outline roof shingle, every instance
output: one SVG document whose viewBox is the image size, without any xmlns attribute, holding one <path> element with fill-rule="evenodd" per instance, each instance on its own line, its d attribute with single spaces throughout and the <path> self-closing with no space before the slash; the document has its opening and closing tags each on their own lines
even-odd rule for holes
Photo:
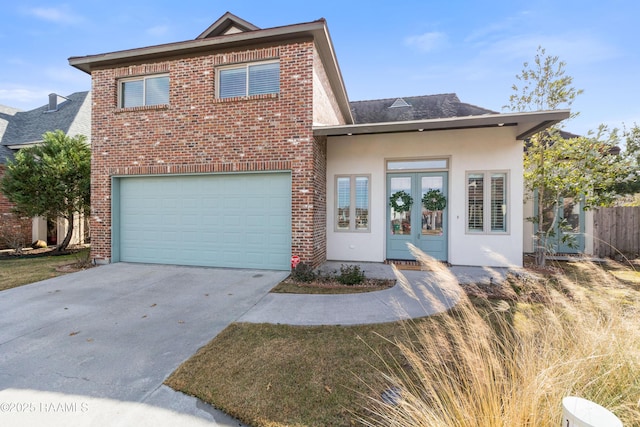
<svg viewBox="0 0 640 427">
<path fill-rule="evenodd" d="M 360 101 L 355 101 L 350 103 L 353 116 L 356 124 L 369 123 L 379 123 L 400 121 L 421 120 L 471 116 L 487 114 L 497 114 L 497 112 L 465 103 L 460 102 L 456 94 L 441 94 L 437 95 L 418 96 Z"/>
</svg>

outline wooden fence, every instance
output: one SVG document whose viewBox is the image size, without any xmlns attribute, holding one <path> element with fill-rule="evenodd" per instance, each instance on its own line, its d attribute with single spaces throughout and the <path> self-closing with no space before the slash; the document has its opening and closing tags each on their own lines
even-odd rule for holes
<svg viewBox="0 0 640 427">
<path fill-rule="evenodd" d="M 601 257 L 614 257 L 621 252 L 626 255 L 637 256 L 640 254 L 640 207 L 614 207 L 610 208 L 600 208 L 595 210 L 594 215 L 594 255 Z"/>
</svg>

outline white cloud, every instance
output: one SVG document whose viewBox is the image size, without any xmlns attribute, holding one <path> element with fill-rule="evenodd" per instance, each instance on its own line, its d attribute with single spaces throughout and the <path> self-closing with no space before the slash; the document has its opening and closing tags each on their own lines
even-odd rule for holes
<svg viewBox="0 0 640 427">
<path fill-rule="evenodd" d="M 69 66 L 61 67 L 50 66 L 45 68 L 43 71 L 44 76 L 46 77 L 47 81 L 51 82 L 70 83 L 76 86 L 87 85 L 85 90 L 89 90 L 91 85 L 90 76 L 83 72 Z"/>
<path fill-rule="evenodd" d="M 504 38 L 506 34 L 517 28 L 521 27 L 523 22 L 527 22 L 530 18 L 530 12 L 525 10 L 511 16 L 506 17 L 500 21 L 492 23 L 480 28 L 474 30 L 464 39 L 465 43 L 485 43 L 489 39 Z"/>
<path fill-rule="evenodd" d="M 61 7 L 37 7 L 28 9 L 27 13 L 38 18 L 43 20 L 61 24 L 74 24 L 83 21 L 82 17 L 70 11 L 68 7 L 65 6 Z"/>
<path fill-rule="evenodd" d="M 423 34 L 414 36 L 410 36 L 404 39 L 404 43 L 409 46 L 414 47 L 424 52 L 428 52 L 436 50 L 447 45 L 447 34 L 440 32 L 428 32 Z"/>
<path fill-rule="evenodd" d="M 146 32 L 147 34 L 155 37 L 159 37 L 163 36 L 167 34 L 170 28 L 166 25 L 158 25 L 147 29 Z"/>
<path fill-rule="evenodd" d="M 23 109 L 30 109 L 35 108 L 40 105 L 44 105 L 48 99 L 48 94 L 51 92 L 42 89 L 28 88 L 24 88 L 16 87 L 18 88 L 4 89 L 0 89 L 0 104 L 1 104 L 11 107 Z"/>
<path fill-rule="evenodd" d="M 539 45 L 545 48 L 548 55 L 557 55 L 562 60 L 571 65 L 588 64 L 613 59 L 620 55 L 619 49 L 587 34 L 575 32 L 552 35 L 529 34 L 503 39 L 487 46 L 482 52 L 485 55 L 504 58 L 508 60 L 520 59 L 529 61 L 533 60 Z"/>
</svg>

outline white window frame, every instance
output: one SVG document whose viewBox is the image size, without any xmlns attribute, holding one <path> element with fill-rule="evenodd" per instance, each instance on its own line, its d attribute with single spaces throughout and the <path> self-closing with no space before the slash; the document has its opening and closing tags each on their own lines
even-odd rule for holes
<svg viewBox="0 0 640 427">
<path fill-rule="evenodd" d="M 333 212 L 334 224 L 334 231 L 339 232 L 348 232 L 367 233 L 371 231 L 371 174 L 344 174 L 342 175 L 335 175 L 334 181 L 335 195 L 335 200 Z M 348 178 L 350 183 L 349 191 L 350 189 L 349 218 L 349 224 L 348 228 L 339 228 L 338 225 L 339 205 L 338 188 L 338 182 L 340 178 Z M 366 228 L 358 228 L 356 222 L 357 222 L 356 189 L 356 180 L 359 178 L 367 178 L 367 223 Z"/>
<path fill-rule="evenodd" d="M 161 74 L 156 74 L 126 78 L 118 79 L 118 107 L 123 109 L 130 108 L 143 107 L 161 105 L 167 105 L 170 103 L 154 104 L 146 104 L 146 100 L 147 80 L 156 78 L 160 78 L 165 77 L 169 78 L 169 86 L 167 95 L 169 99 L 170 93 L 170 77 L 168 73 Z M 138 106 L 128 107 L 124 106 L 124 91 L 123 89 L 124 83 L 131 82 L 135 81 L 143 81 L 142 105 Z"/>
<path fill-rule="evenodd" d="M 510 174 L 508 170 L 476 170 L 472 171 L 466 171 L 465 176 L 465 230 L 467 234 L 482 234 L 505 235 L 510 233 Z M 482 203 L 483 211 L 483 230 L 469 229 L 469 222 L 470 218 L 469 213 L 469 179 L 470 175 L 483 175 L 483 199 Z M 499 174 L 504 175 L 506 181 L 504 186 L 505 224 L 504 230 L 491 230 L 491 206 L 492 202 L 491 185 L 491 179 L 493 174 Z"/>
<path fill-rule="evenodd" d="M 260 65 L 271 64 L 275 63 L 280 64 L 280 60 L 269 60 L 271 61 L 249 62 L 250 63 L 237 64 L 226 66 L 216 67 L 216 85 L 215 87 L 216 99 L 231 99 L 241 97 L 261 96 L 259 95 L 249 95 L 250 82 L 249 79 L 250 75 L 249 70 L 250 67 Z M 221 80 L 220 75 L 221 71 L 228 70 L 232 69 L 245 69 L 245 76 L 246 80 L 245 89 L 245 94 L 241 96 L 231 97 L 227 97 L 223 98 L 219 95 L 221 94 L 220 85 Z M 271 92 L 267 94 L 260 94 L 263 95 L 280 94 L 280 81 L 278 81 L 278 92 Z M 280 79 L 280 68 L 278 74 Z"/>
</svg>

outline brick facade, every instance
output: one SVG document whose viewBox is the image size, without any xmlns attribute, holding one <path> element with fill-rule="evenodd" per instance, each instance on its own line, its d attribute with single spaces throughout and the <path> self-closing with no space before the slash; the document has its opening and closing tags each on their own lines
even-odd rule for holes
<svg viewBox="0 0 640 427">
<path fill-rule="evenodd" d="M 127 175 L 230 172 L 253 171 L 290 171 L 292 175 L 292 253 L 300 256 L 303 261 L 316 265 L 326 259 L 326 205 L 326 140 L 314 139 L 312 130 L 313 114 L 313 84 L 314 42 L 309 39 L 284 44 L 231 52 L 217 52 L 135 65 L 92 70 L 93 99 L 92 124 L 92 257 L 97 260 L 111 258 L 111 176 Z M 276 95 L 262 95 L 245 98 L 217 99 L 215 95 L 216 66 L 275 59 L 280 60 L 280 93 Z M 118 78 L 165 73 L 170 77 L 170 99 L 168 105 L 118 109 Z"/>
<path fill-rule="evenodd" d="M 27 246 L 31 244 L 32 230 L 32 222 L 30 218 L 18 218 L 12 211 L 14 206 L 0 191 L 0 249 L 6 249 L 18 243 L 22 246 Z M 5 166 L 0 163 L 0 182 L 4 176 Z"/>
</svg>

